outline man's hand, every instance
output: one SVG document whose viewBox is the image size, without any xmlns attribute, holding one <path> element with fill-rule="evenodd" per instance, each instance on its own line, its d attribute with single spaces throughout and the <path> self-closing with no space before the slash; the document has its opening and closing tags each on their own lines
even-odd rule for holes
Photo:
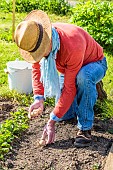
<svg viewBox="0 0 113 170">
<path fill-rule="evenodd" d="M 43 112 L 44 106 L 44 101 L 42 100 L 35 100 L 33 104 L 31 105 L 29 109 L 28 118 L 30 118 L 30 119 L 37 116 Z M 39 114 L 37 113 L 36 115 L 36 111 L 38 111 L 38 109 L 40 113 Z M 34 113 L 33 111 L 34 109 Z"/>
<path fill-rule="evenodd" d="M 41 139 L 42 140 L 46 141 L 46 144 L 49 144 L 54 143 L 55 137 L 55 121 L 51 120 L 49 120 L 44 128 L 43 133 Z M 46 139 L 47 137 L 47 141 Z"/>
</svg>

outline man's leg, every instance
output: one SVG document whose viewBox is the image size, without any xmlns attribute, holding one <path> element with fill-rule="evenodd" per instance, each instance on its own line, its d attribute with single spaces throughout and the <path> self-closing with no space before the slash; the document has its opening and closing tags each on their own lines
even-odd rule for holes
<svg viewBox="0 0 113 170">
<path fill-rule="evenodd" d="M 80 131 L 78 133 L 78 137 L 76 138 L 75 145 L 79 147 L 87 145 L 86 143 L 91 141 L 90 138 L 87 140 L 91 135 L 90 131 L 93 125 L 94 117 L 94 111 L 93 109 L 97 99 L 98 93 L 97 95 L 96 85 L 105 75 L 107 68 L 107 66 L 105 58 L 101 61 L 100 61 L 88 64 L 82 67 L 77 76 L 76 82 L 77 86 L 77 99 L 78 109 L 76 113 L 77 115 L 78 123 L 78 127 Z M 84 137 L 86 134 L 86 140 L 82 139 L 83 135 Z"/>
</svg>

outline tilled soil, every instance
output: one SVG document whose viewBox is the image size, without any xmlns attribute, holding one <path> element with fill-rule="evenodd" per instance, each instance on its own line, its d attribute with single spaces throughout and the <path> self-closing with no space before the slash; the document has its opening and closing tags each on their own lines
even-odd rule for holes
<svg viewBox="0 0 113 170">
<path fill-rule="evenodd" d="M 47 107 L 42 116 L 29 122 L 29 129 L 21 135 L 21 137 L 13 142 L 13 148 L 11 152 L 6 156 L 5 161 L 1 163 L 5 170 L 7 169 L 10 170 L 104 170 L 104 167 L 107 156 L 113 140 L 113 135 L 109 133 L 108 134 L 109 129 L 113 129 L 113 120 L 104 121 L 100 120 L 97 119 L 99 118 L 95 118 L 95 121 L 94 126 L 92 130 L 92 135 L 93 141 L 91 145 L 91 146 L 84 148 L 76 148 L 74 145 L 74 139 L 76 136 L 77 129 L 76 124 L 77 121 L 74 119 L 68 121 L 64 121 L 57 123 L 56 124 L 56 136 L 55 143 L 42 148 L 43 147 L 37 147 L 37 140 L 40 139 L 43 129 L 49 117 L 49 113 L 52 111 L 52 107 Z M 2 110 L 2 115 L 3 113 L 3 108 Z"/>
<path fill-rule="evenodd" d="M 17 109 L 18 105 L 12 100 L 11 100 L 0 98 L 0 123 L 1 123 L 9 117 L 12 116 L 10 114 L 11 112 L 15 112 Z"/>
</svg>

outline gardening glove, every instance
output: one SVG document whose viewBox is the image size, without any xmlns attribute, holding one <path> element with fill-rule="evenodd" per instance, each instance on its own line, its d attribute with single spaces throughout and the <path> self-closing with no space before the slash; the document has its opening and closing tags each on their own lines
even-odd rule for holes
<svg viewBox="0 0 113 170">
<path fill-rule="evenodd" d="M 29 119 L 37 117 L 41 114 L 42 114 L 44 107 L 44 100 L 42 99 L 40 100 L 35 100 L 31 106 L 30 105 L 28 116 Z"/>
<path fill-rule="evenodd" d="M 55 137 L 55 121 L 50 119 L 49 120 L 44 128 L 43 133 L 41 139 L 42 140 L 46 141 L 46 144 L 49 144 L 54 143 Z"/>
</svg>

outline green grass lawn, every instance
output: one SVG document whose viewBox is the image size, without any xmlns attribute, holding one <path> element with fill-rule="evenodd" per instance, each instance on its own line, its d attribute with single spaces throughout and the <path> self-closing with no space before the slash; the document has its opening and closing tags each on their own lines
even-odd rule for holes
<svg viewBox="0 0 113 170">
<path fill-rule="evenodd" d="M 4 70 L 6 67 L 7 62 L 10 61 L 14 60 L 17 58 L 21 60 L 22 60 L 18 48 L 15 43 L 14 43 L 11 41 L 12 37 L 12 13 L 7 13 L 1 12 L 0 15 L 0 60 L 1 58 L 0 67 L 0 96 L 3 97 L 9 97 L 9 98 L 13 96 L 14 97 L 16 96 L 19 102 L 19 99 L 20 101 L 22 97 L 24 97 L 27 104 L 26 97 L 26 95 L 21 95 L 14 92 L 11 92 L 8 87 L 8 82 L 7 75 L 4 71 Z M 107 112 L 111 112 L 111 108 L 113 107 L 113 70 L 113 55 L 109 55 L 108 53 L 105 53 L 108 63 L 108 70 L 106 76 L 103 80 L 104 84 L 104 88 L 106 91 L 108 96 L 109 104 L 108 108 L 110 108 L 110 111 Z M 68 16 L 62 16 L 62 17 L 51 14 L 53 15 L 49 15 L 52 22 L 68 22 L 70 17 Z M 15 17 L 15 21 L 16 25 L 21 21 L 23 20 L 26 15 L 25 13 L 18 14 L 18 12 Z M 111 117 L 113 116 L 113 112 L 111 116 Z"/>
</svg>

